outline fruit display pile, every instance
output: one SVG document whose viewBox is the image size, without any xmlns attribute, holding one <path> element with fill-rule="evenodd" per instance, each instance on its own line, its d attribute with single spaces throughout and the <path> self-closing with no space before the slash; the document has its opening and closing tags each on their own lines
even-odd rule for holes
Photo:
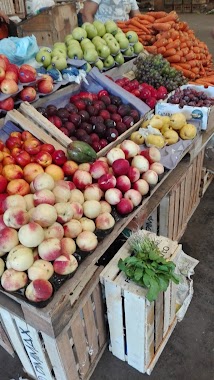
<svg viewBox="0 0 214 380">
<path fill-rule="evenodd" d="M 209 82 L 209 79 L 213 81 L 214 72 L 212 69 L 212 56 L 209 52 L 206 44 L 197 38 L 186 22 L 179 21 L 179 15 L 174 11 L 168 13 L 161 11 L 159 12 L 149 12 L 145 14 L 139 15 L 125 22 L 118 22 L 118 26 L 125 32 L 132 30 L 138 34 L 140 40 L 148 52 L 152 54 L 161 54 L 167 59 L 171 66 L 182 72 L 185 77 L 191 80 L 197 80 L 202 84 Z"/>
<path fill-rule="evenodd" d="M 117 137 L 123 133 L 139 120 L 140 116 L 139 112 L 128 104 L 123 104 L 121 99 L 117 96 L 110 95 L 106 90 L 101 90 L 97 94 L 86 92 L 80 92 L 79 94 L 71 96 L 70 101 L 64 108 L 58 108 L 54 105 L 50 105 L 45 108 L 38 107 L 37 110 L 41 113 L 59 129 L 73 140 L 80 140 L 85 142 L 92 146 L 97 153 L 109 143 L 117 139 Z"/>
<path fill-rule="evenodd" d="M 68 158 L 74 153 L 68 149 L 68 157 L 59 162 L 59 166 L 45 159 L 47 151 L 53 158 L 57 151 L 49 144 L 42 144 L 28 132 L 12 132 L 5 143 L 1 142 L 0 149 L 0 166 L 1 170 L 0 179 L 0 275 L 2 288 L 9 292 L 14 292 L 22 289 L 26 297 L 30 302 L 37 303 L 48 300 L 55 291 L 53 277 L 57 275 L 68 276 L 72 274 L 78 266 L 78 252 L 85 254 L 94 250 L 98 243 L 98 233 L 109 231 L 114 227 L 115 220 L 111 213 L 114 207 L 120 216 L 125 216 L 133 211 L 134 207 L 139 206 L 151 187 L 156 185 L 160 174 L 164 173 L 164 168 L 159 161 L 161 156 L 159 150 L 153 147 L 140 152 L 140 147 L 131 140 L 124 140 L 119 147 L 113 148 L 108 152 L 106 157 L 94 158 L 94 162 L 78 164 Z M 31 148 L 31 162 L 24 161 L 24 155 L 26 147 Z M 35 159 L 40 152 L 40 163 Z"/>
<path fill-rule="evenodd" d="M 124 63 L 126 57 L 131 57 L 140 53 L 143 49 L 143 45 L 138 41 L 138 37 L 136 33 L 131 31 L 125 34 L 118 28 L 114 21 L 108 21 L 104 24 L 98 20 L 96 20 L 92 23 L 86 22 L 80 27 L 76 27 L 72 32 L 72 34 L 67 35 L 64 42 L 58 42 L 54 44 L 53 49 L 50 49 L 46 47 L 41 48 L 36 56 L 36 60 L 41 63 L 42 63 L 45 68 L 49 69 L 54 67 L 60 70 L 67 68 L 67 58 L 74 59 L 84 59 L 88 64 L 88 72 L 92 65 L 98 67 L 99 70 L 108 69 L 116 64 L 120 65 Z"/>
<path fill-rule="evenodd" d="M 139 130 L 132 133 L 130 139 L 140 145 L 144 143 L 148 146 L 154 146 L 158 148 L 162 148 L 166 145 L 170 145 L 174 144 L 178 142 L 179 138 L 183 140 L 190 140 L 194 139 L 197 133 L 196 127 L 192 124 L 188 123 L 184 114 L 180 112 L 171 115 L 170 117 L 168 116 L 155 115 L 150 118 L 142 123 Z M 151 131 L 150 127 L 154 128 Z"/>
<path fill-rule="evenodd" d="M 193 88 L 189 87 L 188 87 L 184 89 L 176 89 L 174 93 L 168 98 L 167 102 L 173 104 L 177 104 L 182 108 L 183 106 L 204 107 L 209 107 L 214 105 L 214 98 L 210 97 L 203 91 L 199 91 Z"/>
<path fill-rule="evenodd" d="M 35 100 L 38 92 L 44 94 L 48 94 L 52 92 L 54 88 L 53 81 L 50 75 L 46 75 L 38 79 L 36 70 L 31 66 L 27 64 L 24 64 L 19 67 L 16 65 L 11 63 L 5 55 L 1 54 L 0 57 L 0 110 L 8 111 L 13 109 L 16 100 L 27 101 L 31 102 Z"/>
<path fill-rule="evenodd" d="M 163 99 L 167 96 L 168 92 L 166 88 L 163 86 L 158 87 L 157 89 L 147 83 L 141 83 L 141 85 L 137 79 L 129 80 L 129 79 L 125 77 L 118 79 L 114 82 L 127 91 L 131 93 L 142 100 L 143 101 L 152 109 L 154 108 L 158 100 Z"/>
</svg>

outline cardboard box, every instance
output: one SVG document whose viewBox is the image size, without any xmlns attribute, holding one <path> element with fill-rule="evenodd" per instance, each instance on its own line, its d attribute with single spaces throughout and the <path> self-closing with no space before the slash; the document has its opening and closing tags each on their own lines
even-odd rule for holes
<svg viewBox="0 0 214 380">
<path fill-rule="evenodd" d="M 174 91 L 169 94 L 166 100 L 162 100 L 157 103 L 155 109 L 155 113 L 157 114 L 171 116 L 173 113 L 180 112 L 184 113 L 189 122 L 194 124 L 202 130 L 207 130 L 212 122 L 214 115 L 214 107 L 201 107 L 185 106 L 181 108 L 176 104 L 167 103 L 167 99 L 174 93 Z M 188 85 L 184 85 L 179 88 L 184 89 L 189 87 L 198 91 L 202 91 L 211 97 L 214 97 L 214 87 L 210 87 L 206 88 L 203 86 Z"/>
</svg>

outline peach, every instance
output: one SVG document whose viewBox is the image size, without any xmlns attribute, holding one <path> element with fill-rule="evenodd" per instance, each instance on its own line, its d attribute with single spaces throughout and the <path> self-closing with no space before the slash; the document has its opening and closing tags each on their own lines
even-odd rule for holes
<svg viewBox="0 0 214 380">
<path fill-rule="evenodd" d="M 38 224 L 34 222 L 31 222 L 21 227 L 18 233 L 18 235 L 20 243 L 27 247 L 32 248 L 37 247 L 44 239 L 45 234 L 43 228 Z M 16 246 L 18 244 L 17 242 Z"/>
<path fill-rule="evenodd" d="M 48 261 L 52 261 L 54 260 L 61 255 L 61 248 L 60 239 L 56 238 L 50 238 L 43 240 L 43 241 L 38 247 L 38 251 L 40 258 L 41 258 Z"/>
<path fill-rule="evenodd" d="M 54 266 L 54 270 L 57 274 L 66 275 L 73 273 L 77 268 L 78 267 L 78 263 L 75 257 L 72 255 L 67 256 L 61 255 L 54 261 L 53 266 Z"/>
<path fill-rule="evenodd" d="M 22 179 L 24 175 L 22 168 L 20 166 L 13 164 L 7 164 L 9 165 L 5 165 L 2 170 L 2 175 L 9 181 L 10 181 L 14 179 Z"/>
<path fill-rule="evenodd" d="M 64 179 L 64 173 L 61 167 L 58 166 L 54 164 L 53 164 L 49 165 L 49 166 L 45 168 L 45 173 L 49 174 L 55 181 Z"/>
<path fill-rule="evenodd" d="M 5 268 L 5 263 L 3 259 L 1 257 L 0 260 L 0 278 L 4 272 Z"/>
<path fill-rule="evenodd" d="M 72 176 L 78 168 L 78 164 L 74 161 L 70 160 L 68 160 L 63 164 L 62 168 L 64 172 L 65 176 Z"/>
<path fill-rule="evenodd" d="M 63 226 L 59 223 L 55 222 L 49 227 L 44 229 L 45 237 L 45 239 L 49 238 L 53 238 L 53 237 L 57 238 L 61 240 L 62 239 L 64 235 L 64 231 Z"/>
<path fill-rule="evenodd" d="M 101 161 L 102 160 L 97 160 L 91 165 L 90 170 L 90 174 L 91 174 L 93 179 L 97 179 L 101 177 L 102 175 L 107 174 L 109 170 L 109 166 L 108 166 L 107 162 Z"/>
<path fill-rule="evenodd" d="M 52 190 L 56 200 L 56 203 L 63 202 L 67 202 L 70 198 L 70 190 L 69 186 L 67 189 L 65 186 L 56 185 L 53 190 Z"/>
<path fill-rule="evenodd" d="M 115 220 L 111 214 L 107 212 L 104 212 L 97 217 L 95 221 L 96 227 L 97 228 L 101 230 L 106 230 L 112 228 L 115 224 Z"/>
<path fill-rule="evenodd" d="M 0 232 L 6 227 L 7 227 L 5 223 L 4 224 L 3 214 L 1 214 L 0 217 Z"/>
<path fill-rule="evenodd" d="M 101 200 L 100 202 L 101 208 L 101 213 L 106 212 L 107 212 L 111 213 L 112 209 L 110 204 L 106 201 L 105 200 Z"/>
<path fill-rule="evenodd" d="M 134 206 L 135 207 L 139 205 L 141 203 L 142 199 L 142 195 L 139 191 L 134 189 L 132 189 L 128 190 L 128 191 L 124 193 L 124 198 L 129 199 L 131 200 Z"/>
<path fill-rule="evenodd" d="M 6 271 L 2 274 L 1 280 L 1 284 L 4 289 L 8 291 L 16 291 L 26 286 L 28 280 L 27 275 L 25 272 L 17 271 L 11 268 L 11 269 L 4 270 Z"/>
<path fill-rule="evenodd" d="M 54 187 L 56 186 L 60 186 L 65 188 L 69 190 L 70 188 L 70 183 L 71 181 L 62 180 L 59 180 L 55 181 L 55 183 Z"/>
<path fill-rule="evenodd" d="M 69 221 L 73 218 L 73 213 L 74 215 L 73 209 L 70 203 L 62 202 L 58 203 L 56 203 L 54 207 L 55 207 L 57 214 L 57 222 L 63 224 Z"/>
<path fill-rule="evenodd" d="M 24 196 L 24 198 L 26 205 L 26 210 L 28 211 L 33 208 L 34 208 L 34 198 L 33 194 L 28 194 Z"/>
<path fill-rule="evenodd" d="M 120 201 L 122 197 L 122 193 L 119 189 L 115 188 L 110 188 L 112 189 L 108 189 L 105 193 L 105 200 L 111 205 L 117 205 Z"/>
<path fill-rule="evenodd" d="M 5 227 L 1 232 L 0 237 L 0 250 L 1 254 L 0 255 L 3 256 L 4 254 L 4 253 L 8 252 L 17 245 L 19 244 L 18 235 L 17 231 L 14 229 L 9 227 Z"/>
<path fill-rule="evenodd" d="M 79 220 L 82 226 L 82 230 L 85 231 L 89 231 L 94 232 L 96 227 L 94 221 L 86 217 L 83 217 Z"/>
<path fill-rule="evenodd" d="M 33 221 L 33 215 L 35 208 L 36 207 L 32 207 L 29 211 L 28 209 L 29 221 Z"/>
<path fill-rule="evenodd" d="M 89 172 L 90 170 L 91 164 L 87 162 L 79 164 L 78 169 L 81 170 Z"/>
<path fill-rule="evenodd" d="M 41 173 L 36 176 L 33 181 L 33 186 L 36 192 L 37 191 L 45 189 L 52 190 L 54 190 L 53 189 L 55 185 L 54 178 L 53 180 L 52 176 L 46 173 Z"/>
<path fill-rule="evenodd" d="M 42 227 L 48 227 L 52 225 L 57 219 L 57 213 L 55 207 L 51 205 L 47 204 L 39 204 L 33 211 L 32 216 L 32 220 L 37 223 Z"/>
<path fill-rule="evenodd" d="M 73 177 L 73 182 L 78 189 L 83 190 L 89 185 L 92 184 L 92 177 L 90 173 L 86 171 L 77 169 L 74 174 Z"/>
<path fill-rule="evenodd" d="M 3 219 L 7 227 L 11 227 L 17 229 L 18 229 L 29 222 L 29 216 L 27 211 L 26 210 L 19 207 L 12 207 L 8 209 L 7 209 L 4 214 Z"/>
<path fill-rule="evenodd" d="M 124 158 L 125 160 L 125 154 L 122 149 L 121 149 L 117 147 L 113 148 L 107 153 L 106 158 L 107 156 L 107 161 L 109 165 L 112 165 L 114 161 L 120 158 Z"/>
<path fill-rule="evenodd" d="M 37 163 L 36 163 L 33 162 L 26 165 L 23 170 L 23 175 L 25 180 L 29 183 L 31 183 L 39 174 L 44 173 L 44 170 L 42 166 Z"/>
<path fill-rule="evenodd" d="M 76 250 L 76 246 L 75 242 L 72 238 L 66 237 L 65 237 L 61 239 L 61 251 L 62 255 L 72 255 Z"/>
<path fill-rule="evenodd" d="M 87 186 L 83 193 L 84 195 L 84 199 L 87 200 L 93 200 L 100 201 L 100 200 L 102 196 L 102 191 L 96 184 L 92 184 L 88 186 Z"/>
<path fill-rule="evenodd" d="M 23 196 L 16 194 L 18 195 L 11 195 L 6 198 L 4 202 L 4 206 L 5 210 L 11 207 L 19 207 L 26 210 L 26 205 L 25 198 Z"/>
<path fill-rule="evenodd" d="M 7 257 L 6 261 L 6 265 L 9 270 L 11 268 L 18 271 L 24 271 L 28 269 L 32 265 L 34 261 L 33 252 L 31 248 L 26 247 L 21 244 L 20 244 L 11 249 Z"/>
<path fill-rule="evenodd" d="M 40 259 L 37 259 L 28 270 L 28 276 L 31 281 L 38 279 L 50 280 L 48 279 L 53 275 L 54 271 L 53 264 L 48 261 Z"/>
<path fill-rule="evenodd" d="M 54 205 L 55 203 L 55 196 L 51 190 L 47 189 L 41 189 L 43 190 L 39 190 L 34 193 L 33 198 L 34 202 L 34 206 L 37 206 L 41 204 L 45 204 Z"/>
<path fill-rule="evenodd" d="M 30 183 L 30 188 L 32 194 L 33 192 L 33 195 L 36 191 L 34 186 L 33 181 Z"/>
<path fill-rule="evenodd" d="M 31 301 L 36 302 L 46 301 L 47 300 L 52 296 L 53 292 L 53 287 L 51 283 L 47 280 L 43 279 L 35 279 L 37 280 L 33 280 L 27 287 L 25 293 L 26 298 Z"/>
<path fill-rule="evenodd" d="M 82 227 L 81 223 L 77 220 L 75 219 L 71 219 L 69 222 L 65 223 L 63 227 L 64 229 L 64 236 L 67 237 L 72 238 L 76 238 L 82 231 Z"/>
<path fill-rule="evenodd" d="M 78 189 L 74 189 L 70 191 L 70 197 L 69 202 L 77 202 L 81 204 L 85 203 L 84 202 L 84 196 L 82 192 L 83 191 L 81 191 Z"/>
<path fill-rule="evenodd" d="M 83 205 L 83 211 L 85 216 L 91 219 L 93 219 L 97 217 L 100 213 L 101 209 L 100 203 L 98 201 L 94 200 L 88 200 L 90 201 L 85 201 Z"/>
<path fill-rule="evenodd" d="M 71 218 L 79 220 L 83 215 L 83 207 L 80 203 L 76 202 L 71 202 L 70 205 L 73 211 L 73 217 Z"/>
<path fill-rule="evenodd" d="M 28 183 L 23 179 L 14 179 L 9 182 L 7 186 L 7 192 L 9 195 L 13 195 L 18 194 L 23 196 L 30 193 L 30 187 Z"/>
<path fill-rule="evenodd" d="M 89 231 L 83 231 L 77 236 L 76 243 L 79 248 L 83 251 L 89 252 L 94 250 L 97 247 L 98 241 L 97 237 L 93 232 Z"/>
<path fill-rule="evenodd" d="M 139 191 L 142 196 L 146 195 L 149 191 L 149 184 L 144 179 L 140 179 L 135 182 L 134 181 L 133 188 L 134 189 L 136 190 Z"/>
<path fill-rule="evenodd" d="M 33 251 L 34 263 L 35 261 L 40 259 L 38 252 L 38 247 L 34 248 L 33 247 Z"/>
</svg>

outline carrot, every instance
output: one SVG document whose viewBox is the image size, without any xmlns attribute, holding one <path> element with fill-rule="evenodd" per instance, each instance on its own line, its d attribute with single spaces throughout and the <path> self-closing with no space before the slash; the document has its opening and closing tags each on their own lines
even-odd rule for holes
<svg viewBox="0 0 214 380">
<path fill-rule="evenodd" d="M 181 49 L 187 47 L 187 43 L 186 42 L 182 42 L 181 41 L 180 46 Z"/>
<path fill-rule="evenodd" d="M 171 30 L 170 31 L 170 35 L 173 40 L 177 39 L 178 37 L 179 39 L 179 32 L 173 29 Z"/>
<path fill-rule="evenodd" d="M 155 46 L 146 46 L 146 48 L 145 48 L 149 53 L 153 54 L 157 54 L 157 47 Z"/>
<path fill-rule="evenodd" d="M 180 45 L 180 41 L 178 39 L 172 42 L 167 41 L 169 42 L 166 46 L 166 48 L 167 50 L 173 48 L 177 49 Z"/>
<path fill-rule="evenodd" d="M 141 19 L 143 20 L 150 21 L 148 22 L 153 23 L 155 21 L 155 17 L 151 15 L 145 14 L 141 14 L 137 16 L 141 21 Z"/>
<path fill-rule="evenodd" d="M 192 67 L 194 67 L 198 66 L 198 64 L 196 60 L 188 60 L 188 64 Z"/>
<path fill-rule="evenodd" d="M 198 74 L 199 74 L 199 68 L 197 67 L 192 67 L 191 69 L 193 73 Z"/>
<path fill-rule="evenodd" d="M 159 19 L 164 17 L 167 16 L 167 13 L 163 11 L 159 11 L 155 12 L 156 11 L 150 11 L 152 12 L 148 12 L 147 15 L 151 15 L 152 16 L 156 19 Z"/>
<path fill-rule="evenodd" d="M 178 15 L 177 14 L 175 11 L 171 11 L 167 16 L 160 18 L 157 20 L 155 20 L 155 24 L 156 22 L 161 23 L 165 23 L 171 21 L 176 21 L 178 19 Z"/>
<path fill-rule="evenodd" d="M 171 28 L 171 24 L 169 23 L 154 23 L 153 26 L 154 29 L 160 31 L 169 31 Z"/>
<path fill-rule="evenodd" d="M 157 48 L 157 52 L 158 54 L 162 54 L 162 55 L 166 52 L 166 48 L 163 46 Z"/>
<path fill-rule="evenodd" d="M 166 46 L 168 42 L 169 41 L 165 38 L 161 38 L 163 39 L 158 39 L 153 45 L 153 46 L 157 46 L 157 48 L 161 47 L 162 46 Z"/>
<path fill-rule="evenodd" d="M 168 62 L 173 63 L 175 63 L 180 62 L 181 58 L 180 55 L 176 54 L 175 55 L 167 57 Z"/>
<path fill-rule="evenodd" d="M 130 21 L 130 25 L 133 26 L 137 27 L 139 29 L 144 31 L 149 34 L 149 30 L 147 28 L 134 18 L 133 17 Z"/>
<path fill-rule="evenodd" d="M 182 51 L 184 56 L 186 56 L 189 52 L 189 48 L 187 47 L 185 47 L 180 50 Z"/>
<path fill-rule="evenodd" d="M 186 56 L 187 57 L 185 57 L 187 61 L 190 60 L 195 59 L 195 54 L 193 52 L 189 52 Z"/>
<path fill-rule="evenodd" d="M 177 49 L 171 48 L 167 50 L 166 50 L 164 54 L 162 55 L 165 57 L 173 56 L 176 55 L 176 50 Z"/>
<path fill-rule="evenodd" d="M 189 64 L 187 63 L 185 63 L 179 62 L 179 69 L 182 69 L 180 68 L 190 70 L 191 68 Z M 174 66 L 172 67 L 176 66 L 176 65 L 172 63 L 171 66 Z"/>
</svg>

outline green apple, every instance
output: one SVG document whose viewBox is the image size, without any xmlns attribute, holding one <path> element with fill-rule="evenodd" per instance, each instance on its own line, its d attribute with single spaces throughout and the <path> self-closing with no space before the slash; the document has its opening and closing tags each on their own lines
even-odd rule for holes
<svg viewBox="0 0 214 380">
<path fill-rule="evenodd" d="M 113 66 L 114 64 L 114 58 L 110 55 L 104 60 L 103 64 L 104 62 L 104 67 L 109 68 Z"/>
<path fill-rule="evenodd" d="M 68 34 L 67 36 L 66 34 L 65 40 L 64 40 L 66 45 L 68 45 L 69 41 L 74 40 L 73 36 L 71 35 L 73 34 Z"/>
<path fill-rule="evenodd" d="M 117 33 L 115 37 L 115 38 L 119 44 L 121 50 L 122 48 L 123 50 L 128 48 L 129 44 L 129 40 L 127 39 L 125 34 L 121 33 Z"/>
<path fill-rule="evenodd" d="M 130 57 L 134 55 L 134 50 L 133 46 L 128 46 L 130 47 L 123 52 L 124 56 L 130 56 Z"/>
<path fill-rule="evenodd" d="M 103 38 L 107 43 L 107 40 L 112 39 L 110 40 L 114 39 L 113 35 L 109 33 L 106 33 L 103 37 Z"/>
<path fill-rule="evenodd" d="M 71 47 L 72 46 L 79 46 L 80 48 L 80 44 L 79 41 L 72 39 L 74 40 L 70 40 L 67 46 L 67 49 Z"/>
<path fill-rule="evenodd" d="M 115 62 L 116 62 L 120 65 L 122 65 L 123 64 L 125 60 L 124 61 L 124 57 L 122 53 L 118 53 L 114 58 Z"/>
<path fill-rule="evenodd" d="M 118 27 L 118 29 L 117 33 L 124 33 L 121 28 Z"/>
<path fill-rule="evenodd" d="M 114 35 L 117 33 L 118 29 L 117 24 L 113 21 L 109 20 L 105 22 L 105 24 L 106 32 L 111 34 Z"/>
<path fill-rule="evenodd" d="M 54 56 L 51 61 L 52 68 L 55 68 L 61 71 L 62 70 L 66 68 L 67 68 L 67 63 L 66 58 L 61 55 L 62 56 Z"/>
<path fill-rule="evenodd" d="M 53 49 L 58 48 L 62 49 L 66 51 L 67 49 L 65 43 L 60 42 L 56 42 L 55 44 L 54 42 Z"/>
<path fill-rule="evenodd" d="M 92 44 L 92 41 L 88 38 L 84 38 L 80 43 L 81 47 L 83 48 L 85 46 L 89 43 L 90 44 Z"/>
<path fill-rule="evenodd" d="M 97 30 L 97 32 L 98 36 L 103 37 L 106 32 L 105 26 L 101 21 L 97 20 L 96 19 L 93 23 L 93 24 Z"/>
<path fill-rule="evenodd" d="M 138 37 L 137 33 L 133 31 L 130 31 L 126 33 L 126 37 L 127 37 L 130 43 L 134 43 L 138 42 Z"/>
<path fill-rule="evenodd" d="M 74 39 L 80 41 L 85 38 L 87 37 L 87 33 L 84 29 L 80 27 L 76 27 L 72 32 L 72 35 Z"/>
<path fill-rule="evenodd" d="M 92 67 L 87 61 L 86 66 L 86 72 L 87 74 L 90 70 L 91 72 Z"/>
<path fill-rule="evenodd" d="M 95 48 L 98 44 L 102 43 L 100 44 L 107 45 L 105 40 L 102 38 L 98 36 L 97 36 L 93 38 L 92 41 L 92 42 L 95 46 Z"/>
<path fill-rule="evenodd" d="M 92 49 L 96 50 L 94 45 L 91 41 L 86 43 L 82 46 L 83 53 L 86 49 Z"/>
<path fill-rule="evenodd" d="M 51 63 L 51 53 L 47 51 L 43 50 L 39 50 L 39 51 L 36 55 L 36 61 L 43 64 L 43 65 L 46 69 Z"/>
<path fill-rule="evenodd" d="M 99 70 L 103 70 L 104 65 L 102 61 L 103 60 L 98 59 L 95 63 L 95 65 Z"/>
<path fill-rule="evenodd" d="M 137 42 L 133 45 L 134 49 L 134 53 L 137 54 L 138 54 L 144 50 L 143 44 L 141 42 Z"/>
<path fill-rule="evenodd" d="M 116 40 L 115 39 L 113 40 L 107 40 L 107 44 L 110 50 L 110 53 L 113 54 L 117 54 L 119 52 L 120 48 L 120 46 Z"/>
<path fill-rule="evenodd" d="M 97 30 L 93 24 L 89 23 L 85 23 L 81 26 L 83 27 L 85 24 L 85 28 L 84 28 L 87 33 L 87 37 L 91 39 L 95 37 L 96 35 L 97 37 Z"/>
<path fill-rule="evenodd" d="M 71 59 L 83 59 L 83 52 L 81 48 L 82 47 L 74 46 L 69 49 L 68 50 L 68 57 Z"/>
<path fill-rule="evenodd" d="M 57 56 L 64 56 L 66 59 L 67 55 L 67 48 L 65 52 L 63 49 L 58 48 L 54 48 L 51 54 L 52 57 Z"/>
<path fill-rule="evenodd" d="M 96 48 L 87 47 L 84 51 L 84 59 L 88 62 L 96 62 L 96 61 L 98 58 L 98 54 L 96 50 L 94 49 Z"/>
<path fill-rule="evenodd" d="M 85 30 L 87 29 L 85 28 L 89 25 L 91 25 L 91 23 L 90 22 L 87 22 L 83 23 L 81 27 Z"/>
<path fill-rule="evenodd" d="M 106 45 L 104 45 L 100 43 L 100 44 L 97 45 L 96 49 L 98 53 L 99 57 L 103 58 L 107 58 L 110 54 L 110 50 L 108 46 Z"/>
<path fill-rule="evenodd" d="M 52 52 L 52 49 L 49 47 L 41 47 L 39 51 L 44 51 L 50 53 Z"/>
</svg>

